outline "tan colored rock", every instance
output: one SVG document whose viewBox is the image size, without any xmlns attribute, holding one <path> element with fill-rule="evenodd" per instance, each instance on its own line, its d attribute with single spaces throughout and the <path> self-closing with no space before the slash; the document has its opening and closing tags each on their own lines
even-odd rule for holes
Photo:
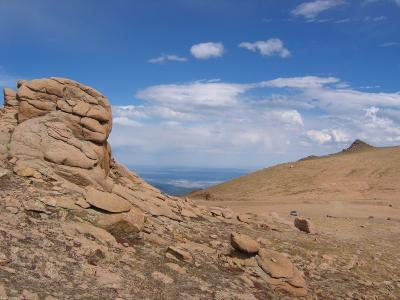
<svg viewBox="0 0 400 300">
<path fill-rule="evenodd" d="M 315 228 L 312 222 L 308 219 L 303 218 L 299 217 L 296 217 L 294 221 L 294 223 L 295 227 L 299 229 L 301 231 L 311 234 L 315 234 L 316 232 Z"/>
<path fill-rule="evenodd" d="M 160 283 L 161 283 L 165 285 L 174 283 L 174 280 L 170 277 L 167 275 L 157 271 L 156 271 L 152 273 L 152 278 Z"/>
<path fill-rule="evenodd" d="M 293 265 L 289 258 L 278 252 L 272 250 L 262 249 L 258 252 L 257 262 L 261 269 L 272 277 L 275 278 L 292 278 L 294 274 L 293 271 Z"/>
<path fill-rule="evenodd" d="M 38 300 L 40 299 L 38 295 L 38 294 L 28 290 L 24 289 L 21 294 L 20 297 L 20 299 L 27 300 Z"/>
<path fill-rule="evenodd" d="M 76 222 L 72 223 L 68 223 L 62 224 L 62 228 L 63 230 L 66 234 L 75 235 L 76 233 L 84 235 L 88 234 L 94 236 L 96 239 L 105 244 L 112 244 L 112 245 L 116 244 L 116 241 L 113 235 L 110 234 L 110 233 L 103 229 L 86 222 Z"/>
<path fill-rule="evenodd" d="M 127 234 L 134 232 L 135 233 L 141 232 L 143 230 L 146 219 L 146 216 L 138 209 L 131 209 L 128 213 L 114 214 L 104 214 L 99 216 L 96 220 L 97 225 L 103 227 L 107 229 L 112 229 L 117 230 L 120 232 L 124 232 Z"/>
<path fill-rule="evenodd" d="M 4 94 L 4 105 L 7 106 L 17 106 L 18 104 L 18 102 L 16 98 L 16 92 L 11 89 L 7 88 L 5 88 L 3 92 Z"/>
<path fill-rule="evenodd" d="M 166 263 L 165 265 L 171 269 L 172 270 L 180 274 L 184 274 L 186 273 L 186 269 L 182 267 L 181 268 L 178 264 L 172 263 Z"/>
<path fill-rule="evenodd" d="M 31 177 L 39 177 L 39 174 L 43 174 L 59 181 L 69 180 L 73 185 L 84 186 L 92 185 L 106 190 L 106 178 L 110 169 L 111 155 L 111 150 L 107 142 L 112 126 L 111 107 L 107 99 L 97 91 L 72 80 L 60 78 L 46 78 L 27 81 L 20 81 L 16 92 L 9 89 L 4 89 L 4 95 L 6 108 L 0 115 L 0 160 L 4 161 L 7 157 L 14 157 L 17 162 L 15 173 L 20 176 Z"/>
<path fill-rule="evenodd" d="M 1 282 L 0 285 L 0 299 L 8 299 L 7 291 L 6 291 L 5 287 Z"/>
<path fill-rule="evenodd" d="M 247 214 L 241 214 L 237 216 L 237 219 L 241 222 L 246 223 L 250 223 L 251 221 L 251 216 Z"/>
<path fill-rule="evenodd" d="M 257 262 L 260 267 L 268 276 L 265 281 L 272 286 L 274 291 L 286 293 L 296 297 L 303 297 L 308 294 L 307 285 L 302 273 L 297 268 L 290 260 L 289 258 L 282 254 L 273 250 L 261 249 L 256 258 Z"/>
<path fill-rule="evenodd" d="M 89 208 L 91 205 L 83 199 L 81 198 L 79 199 L 74 203 L 77 205 L 85 209 Z"/>
<path fill-rule="evenodd" d="M 193 257 L 192 256 L 189 252 L 177 247 L 173 246 L 169 246 L 166 253 L 168 257 L 173 257 L 177 259 L 182 261 L 191 262 L 193 261 Z"/>
<path fill-rule="evenodd" d="M 132 206 L 129 202 L 122 198 L 114 194 L 110 193 L 102 192 L 91 187 L 89 187 L 86 194 L 86 201 L 91 205 L 109 212 L 116 213 L 126 212 L 130 210 Z"/>
<path fill-rule="evenodd" d="M 257 254 L 260 249 L 260 247 L 259 243 L 250 237 L 246 235 L 233 232 L 232 234 L 231 232 L 231 244 L 233 248 L 241 252 L 251 254 Z"/>
</svg>

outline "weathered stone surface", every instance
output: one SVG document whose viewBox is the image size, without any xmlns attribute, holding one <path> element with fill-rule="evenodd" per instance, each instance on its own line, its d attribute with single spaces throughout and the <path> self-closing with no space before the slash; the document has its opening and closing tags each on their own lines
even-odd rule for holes
<svg viewBox="0 0 400 300">
<path fill-rule="evenodd" d="M 111 157 L 111 150 L 107 142 L 112 126 L 111 107 L 107 99 L 97 91 L 72 80 L 60 78 L 47 78 L 18 82 L 18 88 L 16 92 L 9 89 L 4 89 L 5 109 L 0 114 L 0 160 L 4 161 L 7 157 L 15 157 L 18 167 L 15 171 L 22 176 L 30 176 L 41 173 L 59 180 L 67 180 L 76 185 L 93 185 L 104 188 L 104 183 L 110 169 Z M 83 180 L 76 180 L 78 175 Z"/>
<path fill-rule="evenodd" d="M 272 286 L 275 291 L 284 292 L 296 297 L 303 297 L 307 295 L 307 285 L 302 273 L 297 268 L 290 260 L 289 258 L 282 254 L 273 250 L 261 249 L 256 258 L 257 262 L 260 267 L 267 275 L 266 282 Z"/>
<path fill-rule="evenodd" d="M 278 252 L 272 250 L 262 249 L 258 252 L 258 256 L 256 258 L 259 265 L 267 274 L 274 278 L 289 278 L 293 277 L 293 265 L 290 259 Z"/>
<path fill-rule="evenodd" d="M 146 216 L 138 209 L 131 209 L 128 213 L 114 214 L 104 214 L 99 216 L 96 220 L 97 225 L 106 228 L 114 228 L 118 227 L 122 231 L 129 233 L 133 232 L 136 233 L 140 232 L 143 230 L 146 219 Z"/>
<path fill-rule="evenodd" d="M 109 212 L 116 213 L 126 212 L 130 210 L 132 206 L 129 202 L 122 198 L 114 194 L 110 193 L 102 192 L 93 188 L 94 187 L 89 187 L 86 194 L 86 201 L 91 205 Z"/>
<path fill-rule="evenodd" d="M 307 219 L 299 217 L 296 217 L 294 221 L 294 223 L 295 227 L 299 229 L 301 231 L 312 234 L 316 233 L 315 227 L 311 221 Z"/>
<path fill-rule="evenodd" d="M 193 261 L 193 257 L 192 256 L 189 252 L 182 249 L 178 247 L 173 246 L 169 246 L 166 253 L 168 255 L 166 256 L 171 256 L 176 258 L 176 259 L 184 261 L 191 262 Z"/>
<path fill-rule="evenodd" d="M 256 254 L 260 250 L 260 246 L 258 242 L 254 240 L 250 237 L 246 235 L 233 232 L 232 234 L 231 232 L 231 243 L 232 247 L 241 252 L 247 253 L 250 254 Z"/>
</svg>

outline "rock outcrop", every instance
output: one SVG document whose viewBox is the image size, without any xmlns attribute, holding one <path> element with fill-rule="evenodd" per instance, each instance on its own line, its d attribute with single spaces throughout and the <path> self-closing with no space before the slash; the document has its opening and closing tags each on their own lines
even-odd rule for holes
<svg viewBox="0 0 400 300">
<path fill-rule="evenodd" d="M 179 208 L 174 212 L 166 202 L 172 198 L 166 198 L 156 189 L 147 184 L 136 175 L 117 163 L 112 157 L 111 148 L 108 142 L 108 138 L 112 128 L 112 115 L 110 103 L 107 98 L 94 89 L 72 80 L 54 77 L 50 78 L 18 82 L 16 91 L 9 89 L 4 89 L 4 101 L 5 105 L 0 116 L 0 165 L 10 167 L 19 176 L 50 180 L 59 184 L 64 191 L 77 192 L 84 197 L 85 204 L 112 213 L 119 213 L 128 212 L 133 206 L 140 207 L 154 215 L 162 215 L 175 219 L 181 219 L 177 214 Z M 167 199 L 161 202 L 157 197 Z M 142 204 L 147 201 L 146 205 Z"/>
</svg>

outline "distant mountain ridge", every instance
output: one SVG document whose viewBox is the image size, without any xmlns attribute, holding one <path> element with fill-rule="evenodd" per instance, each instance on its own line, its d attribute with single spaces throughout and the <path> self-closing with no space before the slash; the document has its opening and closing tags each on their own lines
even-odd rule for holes
<svg viewBox="0 0 400 300">
<path fill-rule="evenodd" d="M 355 140 L 350 146 L 340 152 L 325 156 L 310 156 L 295 162 L 291 162 L 270 167 L 209 188 L 191 193 L 189 197 L 210 200 L 248 201 L 246 200 L 259 201 L 302 200 L 320 200 L 324 199 L 335 200 L 389 200 L 396 199 L 400 192 L 400 147 L 374 147 L 361 140 Z"/>
</svg>

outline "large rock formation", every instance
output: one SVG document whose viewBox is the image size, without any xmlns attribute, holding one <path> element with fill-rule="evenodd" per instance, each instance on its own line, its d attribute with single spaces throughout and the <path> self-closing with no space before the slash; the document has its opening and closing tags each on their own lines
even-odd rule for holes
<svg viewBox="0 0 400 300">
<path fill-rule="evenodd" d="M 169 205 L 152 204 L 151 198 L 163 197 L 159 191 L 143 182 L 139 177 L 114 161 L 111 155 L 111 148 L 107 140 L 112 128 L 112 114 L 110 104 L 106 97 L 94 89 L 72 80 L 55 77 L 28 81 L 18 81 L 16 92 L 10 89 L 4 89 L 4 106 L 0 118 L 0 165 L 12 168 L 15 173 L 21 176 L 49 180 L 57 183 L 66 191 L 72 191 L 77 192 L 85 197 L 88 204 L 108 212 L 117 213 L 129 211 L 132 205 L 138 206 L 154 215 L 164 215 L 176 219 L 180 219 L 171 209 Z M 144 201 L 150 202 L 143 206 Z"/>
</svg>

